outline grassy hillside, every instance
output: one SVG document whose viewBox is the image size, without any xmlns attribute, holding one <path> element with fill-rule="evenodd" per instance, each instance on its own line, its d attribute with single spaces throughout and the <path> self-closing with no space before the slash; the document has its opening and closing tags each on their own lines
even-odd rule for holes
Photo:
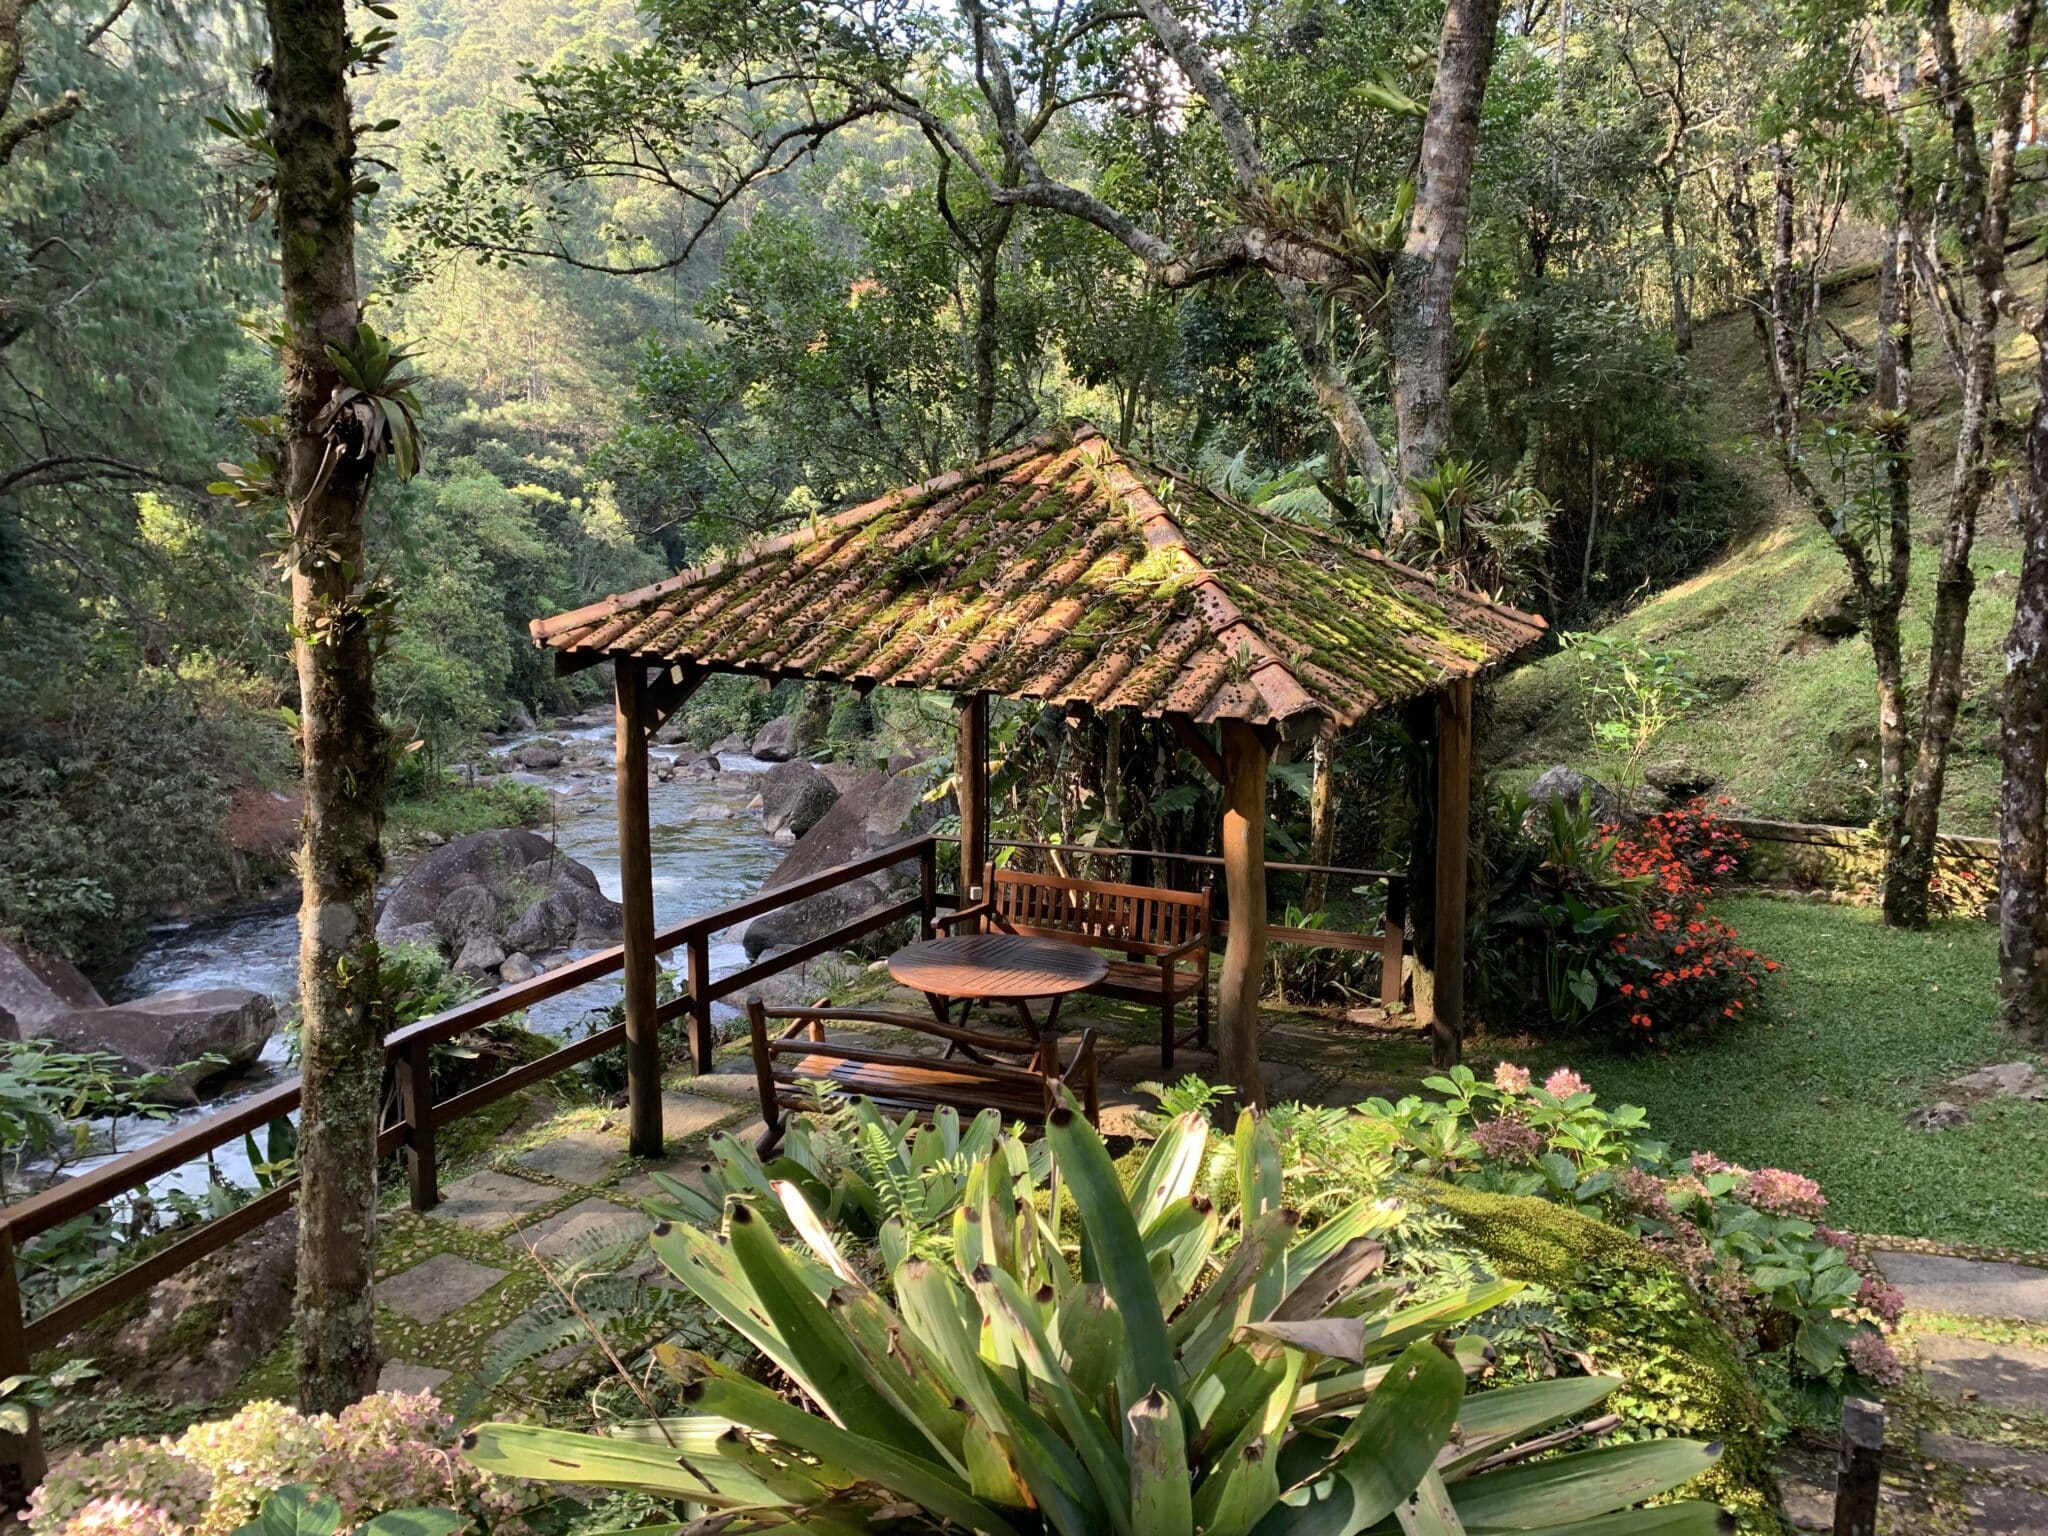
<svg viewBox="0 0 2048 1536">
<path fill-rule="evenodd" d="M 1795 623 L 1811 604 L 1846 584 L 1840 558 L 1805 508 L 1792 502 L 1766 449 L 1767 402 L 1760 349 L 1749 317 L 1733 314 L 1702 328 L 1692 365 L 1712 386 L 1707 430 L 1716 450 L 1766 510 L 1724 557 L 1690 581 L 1649 598 L 1609 627 L 1609 633 L 1686 654 L 1711 701 L 1664 737 L 1651 763 L 1684 768 L 1756 816 L 1854 823 L 1870 818 L 1875 787 L 1875 678 L 1863 636 L 1828 641 L 1800 632 Z M 1974 558 L 1978 584 L 1970 622 L 1966 685 L 1943 820 L 1946 831 L 1986 834 L 1996 813 L 2000 648 L 2011 617 L 2017 546 L 2003 494 L 1995 490 L 1982 518 Z M 1498 767 L 1517 779 L 1560 761 L 1597 774 L 1607 766 L 1592 747 L 1582 709 L 1582 660 L 1569 651 L 1544 658 L 1505 679 L 1497 691 L 1490 740 Z M 1909 683 L 1916 698 L 1924 666 L 1941 518 L 1946 507 L 1959 393 L 1925 319 L 1917 341 L 1915 547 L 1912 589 L 1905 616 Z M 1874 284 L 1866 279 L 1837 286 L 1825 316 L 1868 348 L 1874 334 Z M 2005 412 L 2022 420 L 2034 397 L 2032 343 L 2004 337 L 2001 355 Z"/>
</svg>

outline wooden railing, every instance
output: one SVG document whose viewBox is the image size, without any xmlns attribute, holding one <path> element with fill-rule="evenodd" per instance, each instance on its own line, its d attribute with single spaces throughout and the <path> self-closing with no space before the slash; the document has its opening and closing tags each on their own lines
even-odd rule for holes
<svg viewBox="0 0 2048 1536">
<path fill-rule="evenodd" d="M 1316 927 L 1268 925 L 1265 933 L 1269 943 L 1376 953 L 1381 956 L 1381 992 L 1383 1006 L 1396 1007 L 1402 999 L 1410 877 L 1405 872 L 1318 864 L 1268 861 L 1267 872 L 1328 876 L 1386 885 L 1382 932 L 1371 934 Z M 1086 860 L 1123 859 L 1148 861 L 1140 871 L 1155 863 L 1184 866 L 1197 871 L 1219 901 L 1223 890 L 1214 877 L 1225 865 L 1221 857 L 1108 846 L 1021 840 L 996 840 L 990 847 L 1015 849 Z M 1228 934 L 1228 914 L 1218 918 L 1214 930 L 1219 939 Z M 1144 883 L 1134 871 L 1129 878 L 1135 883 Z"/>
<path fill-rule="evenodd" d="M 692 1064 L 699 1073 L 711 1070 L 713 1003 L 905 919 L 916 919 L 920 936 L 928 936 L 937 907 L 936 840 L 926 835 L 657 931 L 655 952 L 686 951 L 686 974 L 681 992 L 658 1011 L 662 1020 L 690 1015 Z M 185 1126 L 136 1151 L 0 1210 L 0 1379 L 30 1372 L 30 1357 L 289 1209 L 299 1180 L 284 1179 L 228 1213 L 192 1229 L 98 1284 L 28 1318 L 20 1295 L 16 1258 L 23 1244 L 294 1112 L 300 1105 L 300 1083 L 295 1077 Z M 435 1046 L 623 970 L 623 947 L 614 946 L 406 1026 L 386 1039 L 385 1057 L 398 1076 L 400 1119 L 378 1135 L 379 1154 L 404 1153 L 412 1209 L 424 1212 L 438 1203 L 437 1131 L 479 1110 L 625 1043 L 625 1025 L 611 1025 L 443 1101 L 434 1099 L 430 1057 Z M 917 865 L 917 894 L 719 979 L 710 976 L 709 940 L 728 927 L 910 861 Z M 0 1436 L 0 1503 L 17 1510 L 42 1472 L 41 1450 L 33 1436 Z"/>
</svg>

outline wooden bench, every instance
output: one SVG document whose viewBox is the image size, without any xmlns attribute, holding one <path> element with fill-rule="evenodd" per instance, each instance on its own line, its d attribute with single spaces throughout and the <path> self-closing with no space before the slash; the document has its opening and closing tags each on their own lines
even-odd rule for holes
<svg viewBox="0 0 2048 1536">
<path fill-rule="evenodd" d="M 1213 928 L 1209 893 L 1107 883 L 1005 870 L 989 864 L 983 876 L 982 899 L 934 922 L 943 931 L 971 923 L 974 931 L 995 931 L 1049 938 L 1121 953 L 1124 958 L 1111 960 L 1106 978 L 1086 990 L 1122 1000 L 1156 1003 L 1161 1013 L 1161 1070 L 1172 1070 L 1175 1045 L 1192 1043 L 1208 1049 L 1210 1002 L 1209 959 Z M 1191 997 L 1196 1001 L 1196 1028 L 1176 1039 L 1176 1009 Z"/>
<path fill-rule="evenodd" d="M 1075 1093 L 1092 1124 L 1100 1115 L 1094 1031 L 1083 1030 L 1070 1060 L 1062 1068 L 1057 1038 L 1047 1035 L 1039 1043 L 954 1027 L 929 1018 L 886 1011 L 813 1007 L 769 1010 L 758 996 L 750 996 L 745 1005 L 765 1131 L 756 1144 L 760 1156 L 768 1157 L 783 1138 L 787 1113 L 810 1108 L 816 1100 L 811 1084 L 825 1081 L 840 1095 L 865 1097 L 886 1110 L 926 1113 L 943 1104 L 969 1115 L 993 1107 L 1007 1119 L 1042 1125 L 1063 1085 Z M 964 1053 L 942 1059 L 876 1043 L 827 1040 L 825 1025 L 836 1022 L 875 1024 L 947 1042 Z M 990 1056 L 1022 1058 L 1022 1064 L 985 1059 Z"/>
</svg>

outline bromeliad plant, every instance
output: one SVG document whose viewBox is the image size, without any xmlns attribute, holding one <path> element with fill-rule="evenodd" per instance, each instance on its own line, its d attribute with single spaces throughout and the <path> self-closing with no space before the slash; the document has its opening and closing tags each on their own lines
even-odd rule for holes
<svg viewBox="0 0 2048 1536">
<path fill-rule="evenodd" d="M 775 1180 L 770 1196 L 728 1199 L 723 1233 L 665 1223 L 653 1247 L 679 1279 L 758 1349 L 790 1386 L 782 1392 L 712 1362 L 676 1353 L 695 1413 L 604 1439 L 506 1423 L 481 1426 L 467 1441 L 471 1460 L 488 1471 L 648 1492 L 710 1516 L 719 1529 L 865 1533 L 881 1528 L 966 1530 L 998 1536 L 1205 1536 L 1542 1531 L 1557 1536 L 1702 1536 L 1719 1528 L 1719 1511 L 1695 1502 L 1634 1511 L 1710 1466 L 1716 1450 L 1680 1439 L 1601 1447 L 1531 1460 L 1576 1437 L 1571 1429 L 1529 1438 L 1593 1409 L 1619 1382 L 1608 1378 L 1564 1379 L 1466 1395 L 1485 1347 L 1444 1335 L 1520 1289 L 1497 1281 L 1420 1297 L 1382 1275 L 1381 1232 L 1399 1218 L 1391 1204 L 1359 1199 L 1306 1234 L 1283 1200 L 1280 1149 L 1258 1116 L 1241 1117 L 1234 1142 L 1236 1210 L 1195 1193 L 1210 1135 L 1200 1115 L 1177 1118 L 1153 1146 L 1127 1193 L 1096 1131 L 1068 1105 L 1053 1114 L 1046 1133 L 1057 1190 L 1049 1195 L 1020 1142 L 1004 1137 L 968 1170 L 946 1263 L 891 1242 L 894 1305 L 861 1280 L 796 1182 Z M 1060 1199 L 1078 1214 L 1077 1263 L 1061 1242 Z M 778 1243 L 769 1216 L 776 1207 L 801 1240 L 794 1250 Z"/>
</svg>

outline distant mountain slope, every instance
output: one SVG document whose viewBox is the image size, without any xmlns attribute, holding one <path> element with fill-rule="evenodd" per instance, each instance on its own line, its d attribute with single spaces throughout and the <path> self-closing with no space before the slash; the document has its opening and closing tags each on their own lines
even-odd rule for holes
<svg viewBox="0 0 2048 1536">
<path fill-rule="evenodd" d="M 1804 507 L 1792 502 L 1768 453 L 1763 364 L 1750 319 L 1737 313 L 1702 328 L 1692 363 L 1714 386 L 1709 438 L 1731 470 L 1746 480 L 1767 512 L 1723 557 L 1693 579 L 1644 600 L 1605 632 L 1687 655 L 1711 701 L 1666 735 L 1651 757 L 1653 769 L 1695 777 L 1757 816 L 1857 824 L 1873 813 L 1875 784 L 1875 676 L 1862 635 L 1831 639 L 1802 630 L 1798 621 L 1846 586 L 1839 556 Z M 1965 697 L 1949 772 L 1942 825 L 1954 833 L 1989 833 L 1995 817 L 2002 642 L 2010 620 L 2018 548 L 2002 490 L 1986 506 L 1973 561 L 1978 581 L 1970 622 Z M 1592 745 L 1583 709 L 1585 662 L 1566 650 L 1520 669 L 1499 685 L 1489 739 L 1499 768 L 1516 779 L 1559 761 L 1599 774 L 1606 765 Z M 1941 517 L 1946 506 L 1959 392 L 1924 319 L 1916 341 L 1916 482 L 1913 586 L 1905 617 L 1909 680 L 1916 689 L 1923 674 Z M 1825 316 L 1867 347 L 1874 335 L 1872 282 L 1838 284 Z M 2034 397 L 2032 346 L 2012 336 L 2002 346 L 2006 414 L 2023 421 Z"/>
</svg>

